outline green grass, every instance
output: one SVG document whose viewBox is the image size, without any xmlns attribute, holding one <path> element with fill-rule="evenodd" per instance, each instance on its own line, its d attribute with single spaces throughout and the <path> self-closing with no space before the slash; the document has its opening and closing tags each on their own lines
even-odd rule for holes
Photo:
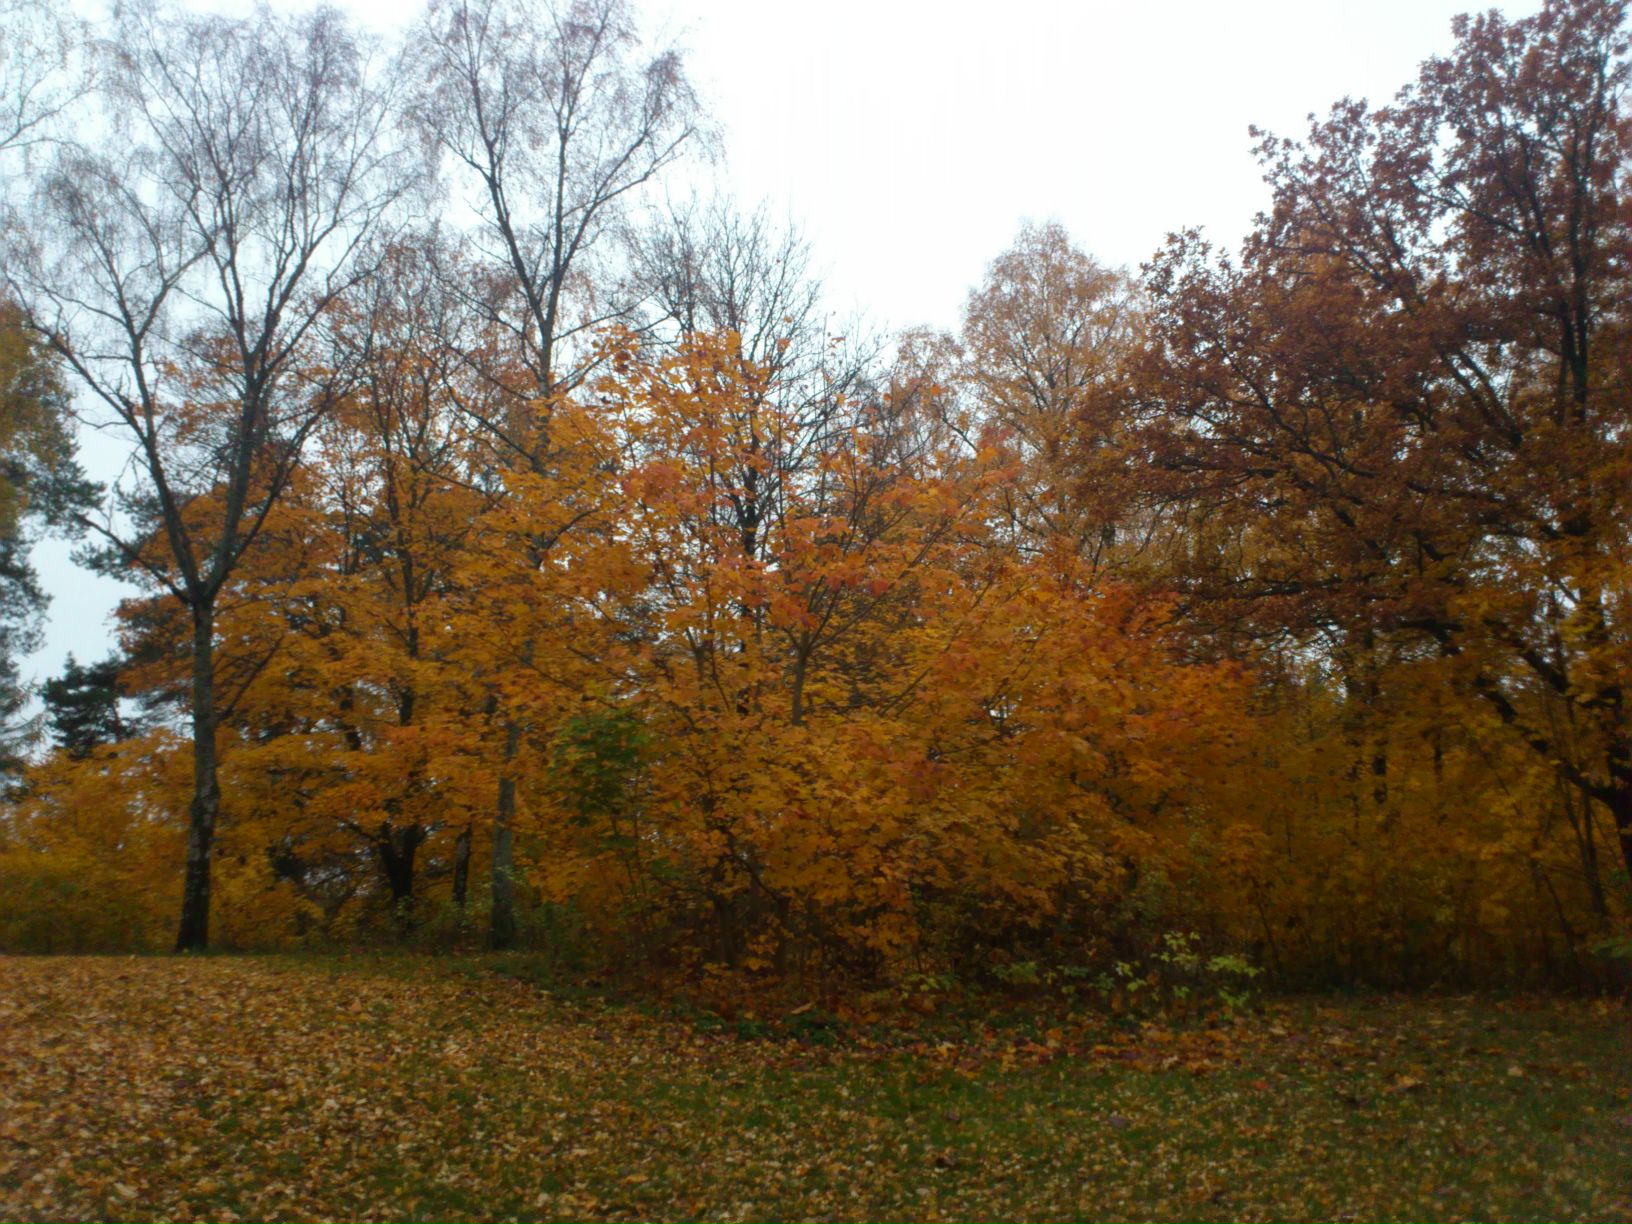
<svg viewBox="0 0 1632 1224">
<path fill-rule="evenodd" d="M 1284 1000 L 1224 1027 L 1110 1029 L 1090 1022 L 1018 1036 L 967 1021 L 872 1042 L 753 1041 L 591 998 L 559 999 L 518 978 L 510 961 L 36 958 L 0 960 L 0 1218 L 741 1219 L 1632 1219 L 1632 1073 L 1627 1012 L 1602 1005 L 1528 1000 Z"/>
</svg>

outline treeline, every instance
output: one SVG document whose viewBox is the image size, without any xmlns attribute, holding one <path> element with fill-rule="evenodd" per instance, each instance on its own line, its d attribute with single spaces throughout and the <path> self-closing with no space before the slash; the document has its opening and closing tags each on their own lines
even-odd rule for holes
<svg viewBox="0 0 1632 1224">
<path fill-rule="evenodd" d="M 21 950 L 358 944 L 530 946 L 625 972 L 852 983 L 1097 982 L 1206 950 L 1246 957 L 1288 981 L 1535 982 L 1595 986 L 1625 977 L 1632 857 L 1631 210 L 1625 4 L 1551 0 L 1532 18 L 1459 20 L 1452 49 L 1384 108 L 1344 100 L 1297 141 L 1260 137 L 1268 205 L 1237 255 L 1179 233 L 1135 276 L 1097 264 L 1057 225 L 1026 227 L 968 298 L 959 332 L 868 337 L 833 323 L 798 236 L 723 202 L 658 210 L 650 186 L 711 139 L 678 53 L 642 43 L 621 1 L 436 0 L 395 49 L 376 47 L 333 12 L 234 19 L 123 5 L 100 42 L 12 2 L 14 106 L 6 260 L 8 414 L 68 399 L 133 445 L 130 469 L 99 499 L 61 455 L 12 483 L 86 535 L 85 560 L 145 586 L 119 610 L 120 653 L 49 687 L 58 750 L 19 769 L 0 821 L 0 946 Z"/>
</svg>

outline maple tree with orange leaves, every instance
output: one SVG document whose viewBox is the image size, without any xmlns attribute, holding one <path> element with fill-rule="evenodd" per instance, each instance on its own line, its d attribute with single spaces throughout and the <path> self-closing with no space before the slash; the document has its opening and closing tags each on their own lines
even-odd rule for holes
<svg viewBox="0 0 1632 1224">
<path fill-rule="evenodd" d="M 624 205 L 706 133 L 677 52 L 641 50 L 628 9 L 609 0 L 507 42 L 537 5 L 438 3 L 409 42 L 418 75 L 400 125 L 444 160 L 470 230 L 403 215 L 393 172 L 418 154 L 381 126 L 348 129 L 373 152 L 325 192 L 331 229 L 274 228 L 245 243 L 241 281 L 219 216 L 156 230 L 107 149 L 74 150 L 41 174 L 37 240 L 4 283 L 31 331 L 142 443 L 140 478 L 102 529 L 149 590 L 121 610 L 122 689 L 149 709 L 127 738 L 36 760 L 0 820 L 0 945 L 23 948 L 157 947 L 181 910 L 181 946 L 540 947 L 563 961 L 735 995 L 799 982 L 854 995 L 885 984 L 927 998 L 967 983 L 1070 994 L 1128 1008 L 1148 981 L 1176 1007 L 1196 965 L 1263 967 L 1283 982 L 1616 982 L 1623 973 L 1632 826 L 1629 234 L 1626 11 L 1615 0 L 1550 0 L 1532 17 L 1462 19 L 1451 48 L 1385 107 L 1341 101 L 1300 140 L 1258 136 L 1269 204 L 1238 254 L 1179 233 L 1138 274 L 1100 265 L 1057 224 L 1024 227 L 968 298 L 959 328 L 878 339 L 835 333 L 798 236 L 716 204 L 641 229 Z M 64 296 L 74 267 L 104 293 L 120 348 L 97 348 Z M 388 105 L 361 74 L 329 81 L 352 123 Z M 182 312 L 203 267 L 219 268 L 218 318 Z M 263 51 L 249 26 L 208 18 L 197 29 L 247 55 Z M 607 93 L 556 93 L 554 67 Z"/>
</svg>

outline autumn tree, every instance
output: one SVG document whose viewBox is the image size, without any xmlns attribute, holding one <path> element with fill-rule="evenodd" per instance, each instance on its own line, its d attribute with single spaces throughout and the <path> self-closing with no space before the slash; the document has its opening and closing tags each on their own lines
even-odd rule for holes
<svg viewBox="0 0 1632 1224">
<path fill-rule="evenodd" d="M 449 674 L 458 657 L 451 634 L 457 590 L 471 579 L 464 568 L 475 523 L 498 492 L 486 473 L 472 423 L 500 393 L 465 359 L 481 347 L 476 321 L 465 315 L 448 266 L 459 257 L 428 233 L 397 243 L 356 295 L 358 321 L 342 331 L 361 373 L 356 393 L 326 425 L 323 447 L 329 497 L 350 542 L 344 553 L 349 578 L 336 593 L 351 597 L 341 629 L 353 642 L 340 719 L 355 745 L 371 738 L 381 749 L 377 782 L 348 827 L 371 840 L 396 907 L 413 906 L 415 852 L 439 830 L 455 829 L 450 857 L 454 900 L 462 908 L 466 898 L 473 833 L 471 808 L 461 801 L 471 781 L 468 772 L 449 770 L 461 751 L 473 753 L 468 734 L 478 721 L 479 700 Z M 359 722 L 370 689 L 384 697 L 384 709 Z M 378 813 L 377 824 L 358 818 Z"/>
<path fill-rule="evenodd" d="M 800 483 L 812 478 L 831 451 L 845 446 L 859 426 L 880 441 L 887 432 L 879 412 L 885 401 L 880 345 L 867 338 L 858 320 L 840 330 L 824 302 L 822 283 L 815 277 L 809 246 L 795 229 L 777 227 L 763 208 L 750 214 L 719 198 L 678 208 L 630 234 L 630 282 L 646 311 L 642 339 L 682 353 L 704 346 L 739 365 L 732 396 L 718 400 L 732 435 L 721 457 L 735 455 L 740 466 L 727 475 L 734 492 L 715 509 L 736 528 L 746 556 L 760 560 Z"/>
<path fill-rule="evenodd" d="M 194 784 L 178 950 L 202 949 L 208 941 L 211 849 L 220 810 L 214 653 L 216 600 L 283 493 L 308 435 L 345 389 L 346 373 L 318 351 L 331 305 L 357 275 L 359 256 L 402 184 L 387 174 L 386 105 L 374 82 L 366 45 L 331 11 L 288 19 L 263 10 L 246 19 L 192 16 L 143 4 L 123 7 L 110 39 L 98 48 L 106 69 L 83 129 L 105 133 L 94 142 L 61 146 L 36 181 L 21 258 L 7 262 L 6 287 L 23 305 L 28 326 L 74 375 L 93 415 L 124 430 L 134 448 L 137 482 L 120 490 L 108 516 L 83 520 L 105 540 L 107 564 L 139 573 L 178 600 L 190 619 Z"/>
<path fill-rule="evenodd" d="M 1134 596 L 1080 600 L 1080 580 L 1021 563 L 993 536 L 1003 493 L 1015 477 L 1011 454 L 996 446 L 900 449 L 891 410 L 862 401 L 775 484 L 772 512 L 747 533 L 738 514 L 752 487 L 769 488 L 780 438 L 797 436 L 797 405 L 776 395 L 772 369 L 744 361 L 737 335 L 695 335 L 672 350 L 625 339 L 592 390 L 622 438 L 615 531 L 574 535 L 563 603 L 577 606 L 578 642 L 599 641 L 578 711 L 560 722 L 536 802 L 551 828 L 549 857 L 534 872 L 545 895 L 572 904 L 612 941 L 734 972 L 890 976 L 913 958 L 956 955 L 936 942 L 976 928 L 1034 933 L 1055 919 L 1083 938 L 1122 886 L 1096 839 L 1165 807 L 1174 818 L 1198 808 L 1177 766 L 1159 769 L 1139 743 L 1146 716 L 1159 720 L 1169 741 L 1206 738 L 1203 690 L 1223 691 L 1219 672 L 1184 672 L 1161 635 L 1161 608 L 1141 611 Z M 1118 843 L 1158 873 L 1156 858 L 1136 837 Z M 965 962 L 1003 953 L 984 942 Z M 1221 772 L 1196 761 L 1196 779 Z"/>
<path fill-rule="evenodd" d="M 1100 451 L 1114 445 L 1120 424 L 1122 362 L 1137 332 L 1137 303 L 1126 275 L 1103 265 L 1076 247 L 1060 223 L 1023 226 L 1012 248 L 993 261 L 983 282 L 968 296 L 960 337 L 960 382 L 975 411 L 1011 432 L 1033 476 L 1015 490 L 1014 522 L 1034 548 L 1039 539 L 1088 535 L 1080 547 L 1103 550 L 1112 522 L 1087 522 L 1082 484 L 1072 480 L 1073 468 L 1095 461 Z"/>
<path fill-rule="evenodd" d="M 984 429 L 996 425 L 1023 464 L 1023 475 L 1010 489 L 1004 515 L 1014 547 L 1028 552 L 1065 547 L 1104 562 L 1109 557 L 1126 511 L 1130 478 L 1124 465 L 1126 359 L 1139 331 L 1139 307 L 1134 286 L 1123 272 L 1104 266 L 1076 246 L 1062 224 L 1023 225 L 1012 247 L 992 261 L 982 282 L 969 294 L 958 334 L 916 333 L 906 337 L 899 374 L 937 396 L 934 414 L 974 444 Z"/>
<path fill-rule="evenodd" d="M 520 381 L 489 373 L 513 395 L 477 417 L 505 467 L 549 483 L 559 467 L 560 443 L 550 426 L 560 398 L 580 382 L 594 361 L 594 329 L 628 312 L 592 270 L 611 226 L 638 191 L 679 158 L 701 135 L 698 105 L 675 49 L 644 49 L 625 0 L 437 0 L 414 30 L 403 70 L 422 85 L 408 106 L 411 122 L 448 173 L 451 186 L 480 219 L 470 236 L 476 272 L 465 305 L 506 337 L 503 353 L 488 355 L 525 372 Z M 491 942 L 506 947 L 515 939 L 513 866 L 515 779 L 508 767 L 500 775 L 493 830 Z M 532 569 L 552 542 L 550 530 L 524 530 L 514 544 Z M 496 705 L 507 762 L 520 750 L 525 728 Z M 534 645 L 525 636 L 514 642 L 521 667 L 532 667 Z"/>
<path fill-rule="evenodd" d="M 307 713 L 294 750 L 279 736 L 265 742 L 269 767 L 284 769 L 303 754 L 328 766 L 308 804 L 306 828 L 320 855 L 341 832 L 368 848 L 401 932 L 414 925 L 421 852 L 435 853 L 453 877 L 454 900 L 462 906 L 468 881 L 481 700 L 462 675 L 457 628 L 461 606 L 483 597 L 469 586 L 480 571 L 471 565 L 471 535 L 495 496 L 484 467 L 489 456 L 473 435 L 473 416 L 495 393 L 461 357 L 480 343 L 456 295 L 448 292 L 450 252 L 433 234 L 399 237 L 346 299 L 334 335 L 357 377 L 351 392 L 320 425 L 304 477 L 290 493 L 287 522 L 309 544 L 295 563 L 302 579 L 272 598 L 282 625 L 246 616 L 244 633 L 264 637 L 286 632 L 279 657 L 258 681 L 250 703 L 265 710 L 297 704 Z M 305 851 L 290 843 L 291 863 Z"/>
<path fill-rule="evenodd" d="M 1627 261 L 1628 72 L 1624 5 L 1613 0 L 1551 0 L 1534 16 L 1511 22 L 1494 13 L 1456 21 L 1456 50 L 1426 63 L 1418 80 L 1382 109 L 1344 100 L 1299 143 L 1265 135 L 1259 148 L 1274 201 L 1236 261 L 1218 256 L 1195 233 L 1177 236 L 1151 267 L 1152 325 L 1144 387 L 1149 460 L 1178 479 L 1165 490 L 1192 511 L 1188 580 L 1198 614 L 1257 632 L 1331 633 L 1360 668 L 1392 638 L 1444 660 L 1444 674 L 1615 828 L 1623 862 L 1632 868 L 1632 750 L 1623 683 L 1628 672 Z M 1387 757 L 1373 757 L 1382 799 Z"/>
<path fill-rule="evenodd" d="M 787 834 L 803 834 L 805 807 L 844 756 L 817 712 L 849 700 L 839 661 L 846 647 L 872 654 L 880 629 L 902 615 L 903 580 L 952 539 L 956 514 L 945 490 L 875 464 L 861 432 L 841 425 L 797 467 L 788 467 L 780 446 L 799 437 L 794 411 L 769 389 L 772 371 L 744 358 L 739 334 L 693 336 L 665 356 L 622 348 L 595 393 L 616 415 L 626 456 L 619 527 L 605 560 L 623 559 L 621 584 L 592 578 L 590 611 L 636 634 L 634 651 L 609 657 L 602 683 L 615 711 L 627 709 L 653 737 L 640 801 L 620 811 L 596 810 L 588 827 L 611 840 L 589 845 L 593 893 L 623 874 L 633 882 L 636 901 L 701 936 L 707 957 L 753 965 L 817 954 L 842 952 L 852 932 L 836 936 L 828 913 L 798 883 L 801 870 L 822 874 L 838 861 L 800 863 Z M 628 738 L 608 736 L 596 758 L 604 763 Z M 580 721 L 566 728 L 583 745 L 593 727 Z M 838 877 L 826 876 L 824 887 L 842 890 Z M 744 521 L 750 505 L 766 512 Z"/>
</svg>

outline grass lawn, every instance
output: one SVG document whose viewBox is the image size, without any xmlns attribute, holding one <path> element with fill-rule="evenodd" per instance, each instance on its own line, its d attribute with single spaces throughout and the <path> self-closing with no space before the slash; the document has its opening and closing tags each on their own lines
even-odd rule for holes
<svg viewBox="0 0 1632 1224">
<path fill-rule="evenodd" d="M 1632 1035 L 1626 1010 L 1583 1003 L 1471 1000 L 1277 1000 L 1252 1017 L 1218 1028 L 934 1029 L 935 1036 L 821 1046 L 709 1032 L 627 1008 L 560 1000 L 469 960 L 0 958 L 0 1219 L 1250 1219 L 1481 1219 L 1632 1220 Z"/>
</svg>

